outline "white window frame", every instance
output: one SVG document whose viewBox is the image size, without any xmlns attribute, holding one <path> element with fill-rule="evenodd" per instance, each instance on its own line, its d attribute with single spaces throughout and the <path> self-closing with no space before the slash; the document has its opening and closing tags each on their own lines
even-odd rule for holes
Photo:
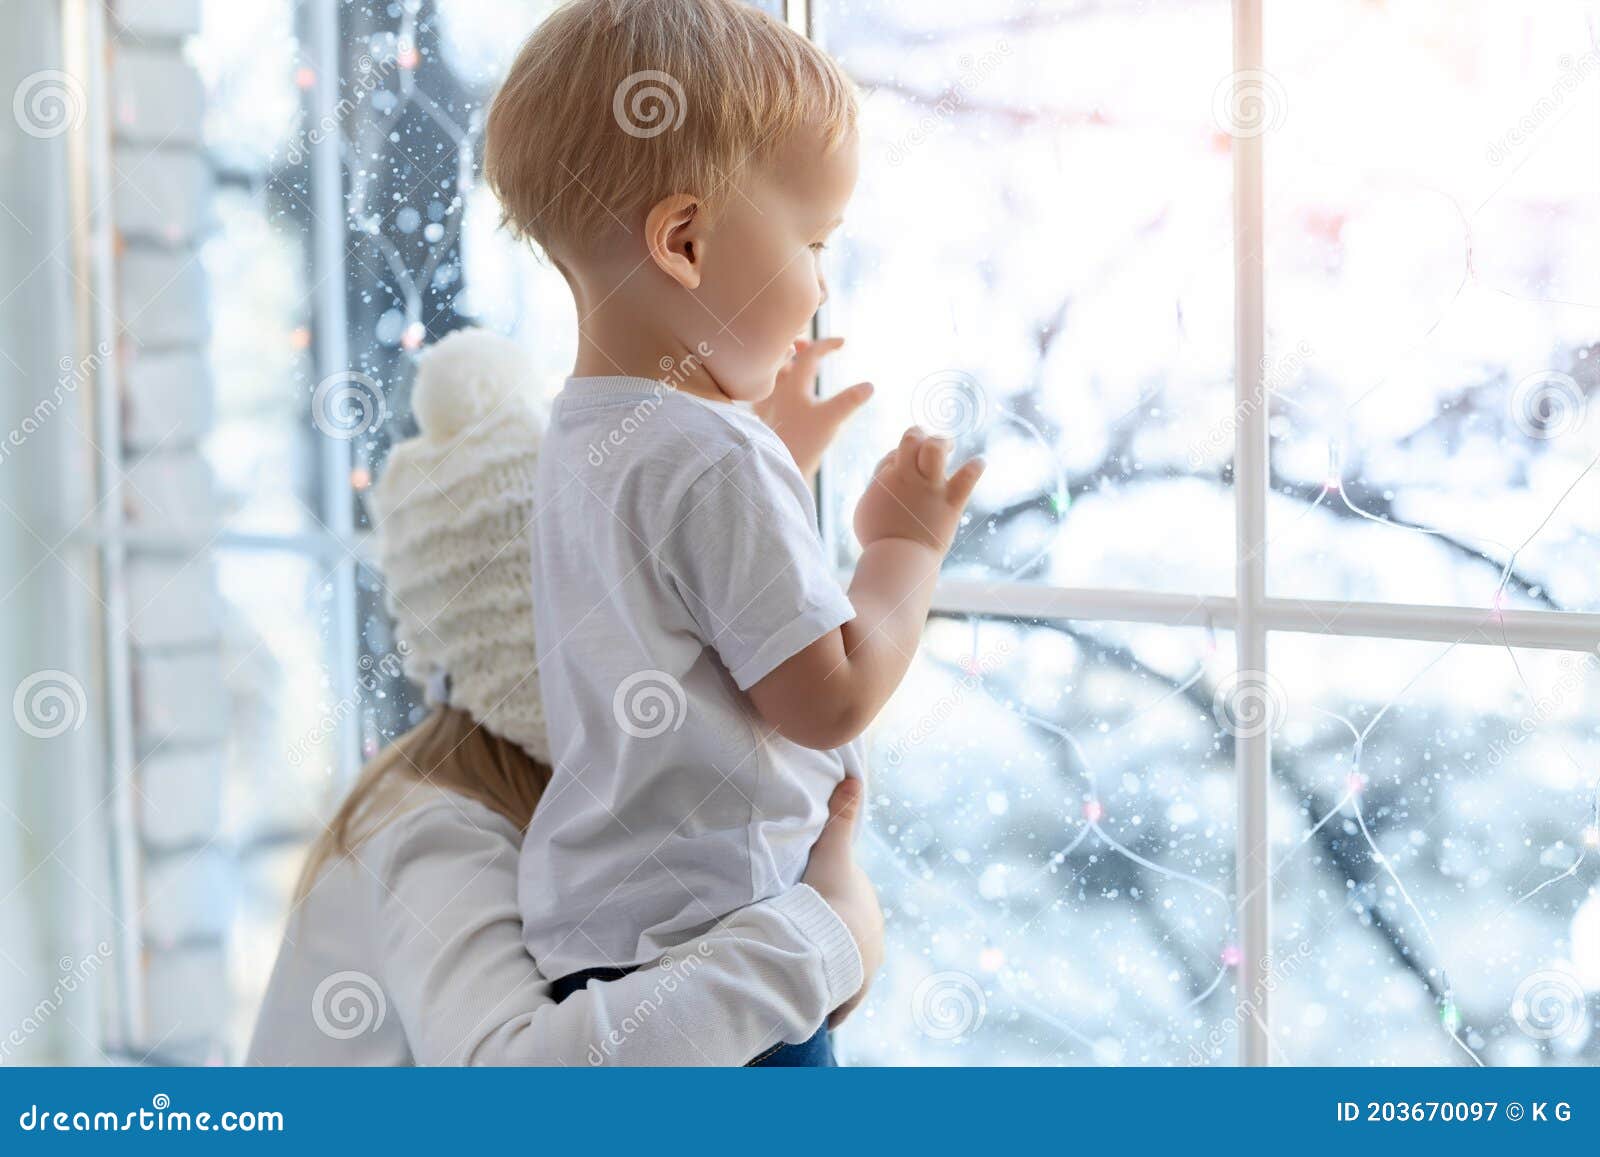
<svg viewBox="0 0 1600 1157">
<path fill-rule="evenodd" d="M 1600 614 L 1286 598 L 1267 595 L 1268 397 L 1264 392 L 1263 163 L 1265 136 L 1233 139 L 1235 254 L 1235 594 L 1226 595 L 963 581 L 940 582 L 932 604 L 936 612 L 1019 619 L 1106 621 L 1227 628 L 1235 633 L 1237 670 L 1266 673 L 1268 637 L 1274 632 L 1584 651 L 1600 646 Z M 1236 980 L 1240 1009 L 1240 1063 L 1270 1064 L 1271 864 L 1268 821 L 1271 734 L 1250 731 L 1235 739 L 1237 924 L 1242 952 Z M 345 439 L 323 438 L 322 533 L 282 536 L 222 532 L 209 544 L 216 549 L 290 551 L 329 565 L 336 594 L 326 649 L 336 699 L 352 695 L 358 678 L 359 647 L 355 580 L 362 544 L 353 531 L 352 446 Z M 114 597 L 102 625 L 109 781 L 112 785 L 122 909 L 120 1030 L 129 1041 L 142 1038 L 138 933 L 131 903 L 137 875 L 131 777 L 133 758 L 129 643 Z M 320 377 L 346 369 L 344 206 L 339 136 L 324 133 L 313 151 L 315 372 Z M 104 107 L 99 106 L 85 135 L 85 156 L 74 158 L 83 219 L 94 221 L 77 259 L 95 274 L 99 302 L 110 302 L 111 257 L 104 196 L 110 146 Z M 99 553 L 104 588 L 115 593 L 126 553 L 152 543 L 171 546 L 170 536 L 124 526 L 116 501 L 103 501 L 104 519 L 80 538 Z M 1232 0 L 1233 70 L 1263 69 L 1262 0 Z M 305 0 L 311 14 L 311 51 L 319 76 L 339 75 L 338 10 L 333 0 Z M 72 0 L 67 15 L 83 29 L 83 69 L 103 94 L 105 77 L 95 46 L 104 43 L 104 10 L 98 0 Z M 116 368 L 112 359 L 91 384 L 102 446 L 116 455 Z M 338 774 L 349 783 L 360 766 L 360 735 L 353 716 L 338 723 Z M 90 311 L 85 350 L 117 328 L 107 308 Z M 808 35 L 812 27 L 809 0 L 785 0 L 785 20 Z M 316 85 L 317 118 L 332 114 L 338 86 Z M 102 500 L 121 483 L 120 459 L 102 471 Z"/>
<path fill-rule="evenodd" d="M 1268 674 L 1268 637 L 1275 632 L 1591 652 L 1600 642 L 1600 614 L 1286 598 L 1267 595 L 1270 396 L 1263 375 L 1265 344 L 1263 152 L 1268 133 L 1232 138 L 1234 247 L 1235 429 L 1233 488 L 1235 508 L 1235 595 L 1175 594 L 1120 588 L 1064 587 L 1014 582 L 942 581 L 932 601 L 935 612 L 1028 620 L 1101 621 L 1226 628 L 1234 631 L 1237 671 Z M 1236 990 L 1241 1065 L 1271 1065 L 1271 887 L 1273 879 L 1268 818 L 1271 769 L 1271 731 L 1252 728 L 1234 740 L 1237 814 L 1235 920 L 1241 936 Z M 1232 67 L 1235 73 L 1264 70 L 1262 0 L 1232 0 Z M 809 0 L 786 0 L 786 17 L 790 26 L 808 35 L 813 31 Z"/>
</svg>

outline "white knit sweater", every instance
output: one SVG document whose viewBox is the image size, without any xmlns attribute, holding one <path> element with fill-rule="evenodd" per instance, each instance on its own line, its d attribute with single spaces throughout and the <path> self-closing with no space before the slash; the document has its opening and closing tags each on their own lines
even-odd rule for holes
<svg viewBox="0 0 1600 1157">
<path fill-rule="evenodd" d="M 247 1056 L 247 1064 L 296 1065 L 496 1064 L 501 1065 L 730 1065 L 742 1063 L 779 1041 L 803 1041 L 862 984 L 862 961 L 847 928 L 816 891 L 804 886 L 736 913 L 706 936 L 617 982 L 593 985 L 557 1005 L 523 945 L 516 898 L 519 833 L 504 817 L 456 793 L 428 786 L 414 790 L 405 810 L 362 843 L 355 855 L 326 870 L 310 896 L 292 913 Z"/>
</svg>

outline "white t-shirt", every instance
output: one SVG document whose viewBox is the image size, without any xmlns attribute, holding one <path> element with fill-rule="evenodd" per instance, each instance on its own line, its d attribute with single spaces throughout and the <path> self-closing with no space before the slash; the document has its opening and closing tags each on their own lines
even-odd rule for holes
<svg viewBox="0 0 1600 1157">
<path fill-rule="evenodd" d="M 744 692 L 786 660 L 855 615 L 819 541 L 811 495 L 781 439 L 743 406 L 702 400 L 646 378 L 572 378 L 555 402 L 541 451 L 531 549 L 540 679 L 550 733 L 554 775 L 522 844 L 519 897 L 527 946 L 551 978 L 596 966 L 627 966 L 649 961 L 743 906 L 779 895 L 798 880 L 826 817 L 828 797 L 843 775 L 862 773 L 859 743 L 830 753 L 806 749 L 770 731 Z"/>
</svg>

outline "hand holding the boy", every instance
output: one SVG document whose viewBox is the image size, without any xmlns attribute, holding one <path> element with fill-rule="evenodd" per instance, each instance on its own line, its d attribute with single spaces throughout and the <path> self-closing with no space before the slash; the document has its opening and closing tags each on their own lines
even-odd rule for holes
<svg viewBox="0 0 1600 1157">
<path fill-rule="evenodd" d="M 985 465 L 982 459 L 969 460 L 947 478 L 945 473 L 951 446 L 950 440 L 929 435 L 915 426 L 907 430 L 898 446 L 878 462 L 872 479 L 855 512 L 854 529 L 863 548 L 879 540 L 896 538 L 924 544 L 942 554 L 949 550 L 962 514 Z"/>
<path fill-rule="evenodd" d="M 813 848 L 802 882 L 815 889 L 848 927 L 862 957 L 863 983 L 861 989 L 832 1013 L 828 1025 L 835 1028 L 862 1002 L 884 958 L 883 917 L 874 886 L 854 859 L 853 844 L 861 809 L 862 785 L 859 779 L 846 778 L 836 787 L 829 802 L 829 819 Z"/>
<path fill-rule="evenodd" d="M 755 413 L 776 432 L 789 450 L 803 476 L 809 481 L 815 476 L 823 453 L 833 441 L 842 425 L 871 397 L 874 388 L 868 383 L 859 383 L 829 397 L 817 397 L 814 387 L 819 364 L 822 358 L 842 347 L 844 339 L 834 337 L 814 341 L 798 340 L 795 344 L 795 354 L 778 374 L 772 394 L 754 406 Z"/>
</svg>

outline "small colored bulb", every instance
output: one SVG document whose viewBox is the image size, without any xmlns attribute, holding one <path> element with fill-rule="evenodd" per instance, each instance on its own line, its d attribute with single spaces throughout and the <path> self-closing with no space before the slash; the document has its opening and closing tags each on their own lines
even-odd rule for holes
<svg viewBox="0 0 1600 1157">
<path fill-rule="evenodd" d="M 1083 813 L 1087 821 L 1091 823 L 1097 823 L 1104 815 L 1104 808 L 1098 800 L 1091 800 L 1086 802 L 1083 809 Z"/>
<path fill-rule="evenodd" d="M 1461 1021 L 1459 1012 L 1453 1001 L 1446 1001 L 1441 1010 L 1441 1023 L 1449 1032 L 1454 1033 L 1460 1026 Z"/>
</svg>

